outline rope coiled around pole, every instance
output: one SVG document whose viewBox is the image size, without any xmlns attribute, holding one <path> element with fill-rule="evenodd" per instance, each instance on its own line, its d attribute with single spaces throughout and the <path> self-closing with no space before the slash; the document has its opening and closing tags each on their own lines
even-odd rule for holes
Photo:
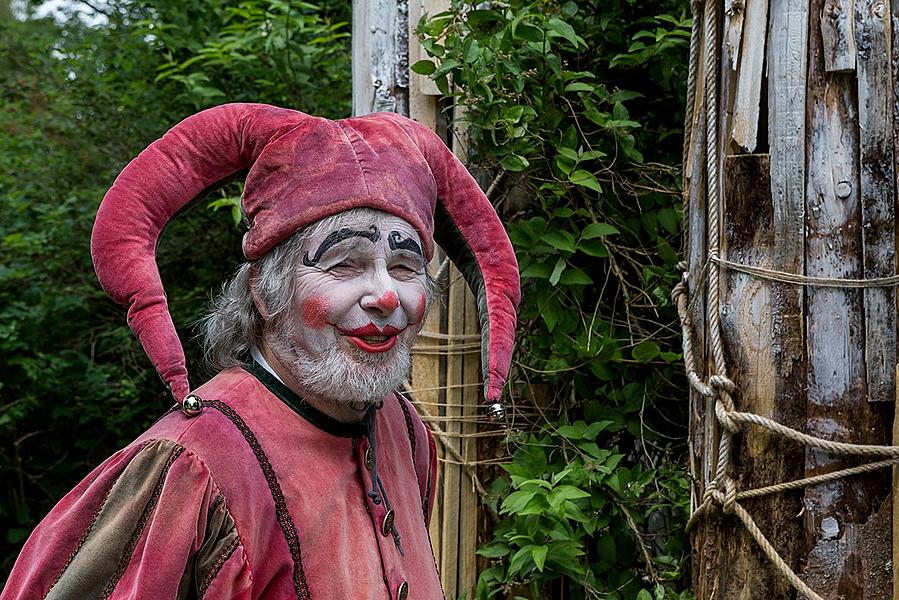
<svg viewBox="0 0 899 600">
<path fill-rule="evenodd" d="M 761 278 L 790 284 L 829 287 L 885 287 L 899 284 L 899 275 L 885 278 L 858 280 L 817 278 L 732 263 L 720 258 L 721 209 L 718 140 L 718 79 L 719 72 L 718 29 L 719 0 L 696 0 L 692 3 L 693 15 L 685 129 L 684 164 L 686 168 L 689 153 L 688 144 L 694 135 L 692 111 L 696 96 L 697 71 L 699 67 L 700 37 L 704 29 L 705 71 L 704 92 L 705 136 L 708 221 L 707 225 L 708 259 L 701 272 L 707 273 L 706 292 L 709 341 L 712 357 L 713 374 L 704 381 L 697 368 L 693 337 L 693 325 L 688 303 L 689 283 L 701 288 L 700 282 L 690 282 L 686 264 L 681 263 L 682 278 L 672 291 L 672 299 L 677 307 L 681 327 L 683 355 L 689 385 L 703 398 L 713 404 L 719 440 L 713 480 L 706 485 L 700 505 L 692 512 L 687 524 L 688 531 L 704 516 L 719 508 L 726 514 L 736 516 L 774 566 L 798 592 L 811 600 L 823 600 L 790 567 L 760 530 L 752 517 L 740 504 L 739 500 L 803 488 L 892 466 L 899 464 L 899 446 L 866 445 L 833 441 L 807 434 L 760 415 L 736 410 L 732 396 L 737 388 L 728 375 L 721 332 L 720 272 L 723 267 Z M 873 457 L 883 456 L 887 459 L 816 476 L 740 492 L 730 474 L 732 466 L 732 439 L 746 424 L 761 427 L 776 435 L 834 454 Z"/>
</svg>

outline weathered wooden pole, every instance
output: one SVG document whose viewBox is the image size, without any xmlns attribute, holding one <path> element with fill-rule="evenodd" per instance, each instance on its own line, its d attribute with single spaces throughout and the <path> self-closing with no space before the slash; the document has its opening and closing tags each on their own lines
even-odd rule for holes
<svg viewBox="0 0 899 600">
<path fill-rule="evenodd" d="M 455 267 L 441 268 L 445 255 L 438 249 L 430 266 L 432 273 L 443 270 L 445 293 L 435 304 L 413 350 L 413 365 L 409 380 L 411 397 L 425 421 L 435 433 L 440 463 L 430 527 L 432 545 L 446 598 L 472 597 L 477 579 L 477 548 L 484 518 L 472 477 L 478 458 L 477 435 L 480 399 L 479 322 L 474 298 Z M 353 1 L 353 113 L 357 115 L 380 111 L 392 111 L 411 117 L 447 137 L 446 141 L 461 160 L 466 161 L 465 136 L 460 123 L 451 129 L 440 107 L 441 93 L 430 79 L 410 72 L 409 65 L 426 56 L 413 31 L 422 15 L 439 13 L 449 8 L 449 0 L 393 0 L 382 2 Z"/>
<path fill-rule="evenodd" d="M 718 372 L 710 357 L 709 319 L 719 319 L 727 374 L 736 386 L 732 395 L 736 411 L 757 414 L 818 438 L 858 444 L 891 445 L 896 387 L 896 303 L 894 283 L 846 281 L 886 278 L 896 274 L 896 174 L 894 150 L 899 114 L 895 81 L 899 75 L 899 43 L 893 42 L 893 30 L 899 26 L 898 0 L 732 0 L 716 5 L 698 2 L 698 19 L 714 18 L 696 39 L 695 100 L 691 107 L 684 167 L 688 238 L 686 258 L 693 330 L 691 339 L 705 378 Z M 755 497 L 740 497 L 740 492 L 829 473 L 874 460 L 819 450 L 754 425 L 743 424 L 725 458 L 738 500 L 785 563 L 822 599 L 896 599 L 893 590 L 893 503 L 888 469 Z M 700 599 L 796 598 L 797 592 L 745 528 L 742 519 L 724 512 L 723 502 L 710 500 L 712 508 L 699 515 L 693 535 L 695 592 Z M 697 507 L 714 492 L 723 423 L 715 413 L 715 398 L 691 392 L 691 465 L 696 481 L 693 497 Z M 709 271 L 717 268 L 719 306 L 706 306 Z M 708 212 L 710 187 L 720 191 L 720 211 L 716 217 Z M 718 153 L 707 162 L 709 122 L 714 130 Z M 710 223 L 719 223 L 720 247 L 710 248 Z"/>
</svg>

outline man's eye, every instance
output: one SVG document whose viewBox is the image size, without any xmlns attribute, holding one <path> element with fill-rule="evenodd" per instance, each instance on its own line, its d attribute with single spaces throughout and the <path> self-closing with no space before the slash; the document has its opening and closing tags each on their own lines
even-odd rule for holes
<svg viewBox="0 0 899 600">
<path fill-rule="evenodd" d="M 403 274 L 416 274 L 419 272 L 413 267 L 408 265 L 402 264 L 398 264 L 390 267 L 390 271 Z"/>
<path fill-rule="evenodd" d="M 355 268 L 355 264 L 349 261 L 342 261 L 328 268 L 328 271 L 332 271 L 336 270 L 339 271 L 343 271 L 350 270 Z"/>
</svg>

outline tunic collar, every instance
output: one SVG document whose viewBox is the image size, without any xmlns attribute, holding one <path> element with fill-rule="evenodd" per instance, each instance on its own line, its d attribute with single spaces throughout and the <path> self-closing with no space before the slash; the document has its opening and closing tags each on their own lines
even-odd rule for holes
<svg viewBox="0 0 899 600">
<path fill-rule="evenodd" d="M 345 423 L 332 418 L 313 407 L 286 386 L 272 373 L 267 370 L 254 358 L 244 368 L 269 390 L 274 395 L 280 399 L 298 414 L 313 425 L 326 432 L 336 436 L 352 438 L 368 436 L 368 429 L 365 419 L 359 423 Z"/>
</svg>

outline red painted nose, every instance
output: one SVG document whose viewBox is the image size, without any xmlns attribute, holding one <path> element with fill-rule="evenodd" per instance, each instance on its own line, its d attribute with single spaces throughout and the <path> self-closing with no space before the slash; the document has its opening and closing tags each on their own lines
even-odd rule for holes
<svg viewBox="0 0 899 600">
<path fill-rule="evenodd" d="M 377 306 L 382 309 L 389 312 L 396 310 L 399 306 L 399 302 L 397 294 L 393 291 L 389 290 L 379 297 L 376 301 Z"/>
</svg>

